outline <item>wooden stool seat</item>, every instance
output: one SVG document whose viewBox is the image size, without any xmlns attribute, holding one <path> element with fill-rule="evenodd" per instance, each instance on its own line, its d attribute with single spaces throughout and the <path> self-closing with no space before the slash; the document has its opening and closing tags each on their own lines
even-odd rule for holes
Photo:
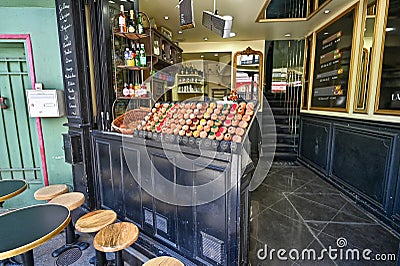
<svg viewBox="0 0 400 266">
<path fill-rule="evenodd" d="M 35 199 L 38 200 L 50 200 L 57 196 L 68 192 L 68 188 L 67 185 L 63 184 L 59 184 L 55 185 L 51 185 L 44 187 L 41 188 L 35 191 L 34 196 Z"/>
<path fill-rule="evenodd" d="M 162 256 L 160 257 L 154 258 L 150 260 L 143 264 L 143 266 L 184 266 L 184 264 L 182 262 L 175 258 L 166 256 Z"/>
<path fill-rule="evenodd" d="M 100 230 L 96 235 L 93 242 L 95 249 L 104 252 L 115 252 L 120 251 L 128 247 L 134 243 L 138 239 L 139 235 L 139 230 L 137 226 L 131 223 L 127 222 L 119 222 L 121 223 L 111 224 Z"/>
<path fill-rule="evenodd" d="M 114 211 L 110 210 L 97 210 L 88 213 L 84 215 L 77 220 L 75 224 L 75 229 L 81 232 L 86 233 L 91 233 L 99 231 L 103 228 L 115 222 L 117 218 L 117 214 Z"/>
<path fill-rule="evenodd" d="M 84 203 L 85 199 L 84 194 L 80 192 L 71 192 L 63 194 L 62 194 L 56 197 L 49 201 L 49 203 L 59 204 L 64 206 L 68 208 L 71 211 L 79 207 Z"/>
</svg>

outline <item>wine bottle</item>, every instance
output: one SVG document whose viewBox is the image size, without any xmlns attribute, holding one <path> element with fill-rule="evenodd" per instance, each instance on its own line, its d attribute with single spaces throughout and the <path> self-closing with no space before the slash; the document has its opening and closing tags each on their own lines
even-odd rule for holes
<svg viewBox="0 0 400 266">
<path fill-rule="evenodd" d="M 131 9 L 129 12 L 130 15 L 128 23 L 128 31 L 129 33 L 133 33 L 136 32 L 136 25 L 134 13 L 134 10 Z"/>
<path fill-rule="evenodd" d="M 122 5 L 120 5 L 120 11 L 118 19 L 119 31 L 121 32 L 125 32 L 127 31 L 126 22 L 126 17 L 124 13 L 124 6 Z"/>
<path fill-rule="evenodd" d="M 141 44 L 140 53 L 140 65 L 143 67 L 145 67 L 147 62 L 146 61 L 146 55 L 144 47 L 144 44 Z"/>
<path fill-rule="evenodd" d="M 135 62 L 136 66 L 141 67 L 140 60 L 140 50 L 139 43 L 136 43 L 135 59 Z"/>
<path fill-rule="evenodd" d="M 143 20 L 142 15 L 140 12 L 138 15 L 137 27 L 138 29 L 138 34 L 142 34 L 144 33 Z"/>
<path fill-rule="evenodd" d="M 128 65 L 128 61 L 130 58 L 130 53 L 129 48 L 126 48 L 126 51 L 124 53 L 124 59 L 125 65 Z"/>
</svg>

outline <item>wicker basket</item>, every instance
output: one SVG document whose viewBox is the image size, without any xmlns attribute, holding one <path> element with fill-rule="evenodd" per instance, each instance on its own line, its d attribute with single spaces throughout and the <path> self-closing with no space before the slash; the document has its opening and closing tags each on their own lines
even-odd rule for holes
<svg viewBox="0 0 400 266">
<path fill-rule="evenodd" d="M 144 120 L 145 116 L 148 115 L 151 110 L 149 108 L 145 108 L 141 107 L 140 109 L 136 109 L 130 110 L 116 118 L 112 123 L 111 125 L 113 130 L 114 130 L 123 134 L 132 134 L 139 124 L 140 123 Z"/>
</svg>

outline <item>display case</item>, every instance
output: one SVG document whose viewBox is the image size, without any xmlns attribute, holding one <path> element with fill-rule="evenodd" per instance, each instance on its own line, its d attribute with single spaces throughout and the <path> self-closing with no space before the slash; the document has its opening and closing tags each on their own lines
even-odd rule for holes
<svg viewBox="0 0 400 266">
<path fill-rule="evenodd" d="M 140 237 L 132 247 L 137 251 L 149 257 L 165 255 L 176 257 L 186 265 L 227 265 L 248 265 L 249 239 L 249 187 L 257 158 L 252 158 L 251 148 L 259 142 L 255 113 L 258 107 L 252 102 L 167 102 L 155 104 L 151 111 L 137 128 L 133 134 L 125 135 L 97 131 L 93 132 L 94 157 L 96 162 L 96 182 L 99 189 L 98 207 L 115 210 L 122 219 L 134 222 L 141 229 Z"/>
</svg>

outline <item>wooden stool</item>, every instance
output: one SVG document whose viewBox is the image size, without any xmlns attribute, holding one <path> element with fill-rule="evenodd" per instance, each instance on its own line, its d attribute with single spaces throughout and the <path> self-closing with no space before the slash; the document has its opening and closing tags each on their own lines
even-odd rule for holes
<svg viewBox="0 0 400 266">
<path fill-rule="evenodd" d="M 143 264 L 143 266 L 184 266 L 184 264 L 182 262 L 175 258 L 166 256 L 162 256 L 160 257 L 154 258 L 150 260 Z"/>
<path fill-rule="evenodd" d="M 139 230 L 137 226 L 132 223 L 126 222 L 119 222 L 121 223 L 111 224 L 100 230 L 96 235 L 93 242 L 95 249 L 102 252 L 115 252 L 115 266 L 123 266 L 124 263 L 122 259 L 122 250 L 128 247 L 134 243 L 138 239 L 139 235 Z"/>
<path fill-rule="evenodd" d="M 63 184 L 58 184 L 56 185 L 51 185 L 44 187 L 41 188 L 35 191 L 34 196 L 35 199 L 38 200 L 50 200 L 54 198 L 55 197 L 68 192 L 68 188 L 67 185 Z"/>
<path fill-rule="evenodd" d="M 53 258 L 58 256 L 65 251 L 72 248 L 76 247 L 82 250 L 89 248 L 89 244 L 85 242 L 78 242 L 79 235 L 75 235 L 74 227 L 73 223 L 72 218 L 66 229 L 66 244 L 54 251 L 52 254 Z M 77 192 L 70 192 L 68 193 L 62 194 L 53 198 L 49 203 L 58 204 L 62 205 L 66 207 L 71 211 L 79 207 L 85 202 L 85 198 L 83 193 Z"/>
<path fill-rule="evenodd" d="M 81 232 L 86 233 L 92 233 L 100 231 L 103 228 L 115 222 L 117 218 L 117 214 L 111 210 L 95 210 L 97 211 L 90 212 L 84 215 L 77 220 L 75 224 L 75 229 Z M 104 265 L 106 262 L 106 258 L 105 253 L 101 252 L 96 249 L 96 256 L 90 259 L 90 264 L 100 265 Z"/>
</svg>

